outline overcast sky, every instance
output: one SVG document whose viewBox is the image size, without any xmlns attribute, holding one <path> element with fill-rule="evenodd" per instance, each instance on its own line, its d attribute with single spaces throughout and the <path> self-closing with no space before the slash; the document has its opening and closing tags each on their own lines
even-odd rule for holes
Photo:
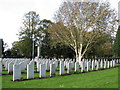
<svg viewBox="0 0 120 90">
<path fill-rule="evenodd" d="M 12 43 L 13 42 L 18 40 L 18 36 L 16 35 L 20 29 L 20 27 L 22 23 L 22 19 L 25 13 L 28 13 L 30 11 L 36 11 L 40 16 L 41 21 L 43 19 L 47 19 L 52 20 L 54 13 L 59 7 L 60 3 L 61 5 L 62 0 L 0 0 L 0 38 L 3 38 L 4 42 L 8 44 L 10 48 Z M 120 0 L 107 0 L 110 1 L 111 5 L 111 7 L 116 9 L 118 12 L 118 1 L 120 1 Z"/>
</svg>

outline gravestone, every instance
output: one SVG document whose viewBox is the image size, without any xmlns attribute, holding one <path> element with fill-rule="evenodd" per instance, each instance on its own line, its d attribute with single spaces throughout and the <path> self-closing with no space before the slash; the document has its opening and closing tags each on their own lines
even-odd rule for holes
<svg viewBox="0 0 120 90">
<path fill-rule="evenodd" d="M 84 68 L 87 68 L 87 64 L 88 60 L 85 60 L 84 63 Z"/>
<path fill-rule="evenodd" d="M 21 66 L 22 64 L 21 71 L 21 72 L 25 72 L 24 71 L 26 68 L 28 63 L 29 62 L 25 61 L 20 62 L 22 63 Z"/>
<path fill-rule="evenodd" d="M 106 68 L 107 61 L 104 61 L 104 68 Z"/>
<path fill-rule="evenodd" d="M 75 62 L 75 72 L 79 72 L 79 62 Z"/>
<path fill-rule="evenodd" d="M 113 67 L 115 67 L 115 60 L 113 60 Z"/>
<path fill-rule="evenodd" d="M 0 61 L 0 75 L 2 75 L 2 63 Z"/>
<path fill-rule="evenodd" d="M 89 62 L 91 68 L 92 65 L 92 60 L 90 58 Z"/>
<path fill-rule="evenodd" d="M 86 64 L 87 64 L 87 71 L 90 71 L 90 62 L 88 60 Z"/>
<path fill-rule="evenodd" d="M 58 66 L 58 61 L 55 61 L 56 69 Z"/>
<path fill-rule="evenodd" d="M 64 73 L 64 64 L 61 60 L 60 62 L 60 75 L 63 75 Z"/>
<path fill-rule="evenodd" d="M 21 64 L 14 64 L 13 67 L 13 81 L 15 81 L 21 79 Z"/>
<path fill-rule="evenodd" d="M 5 70 L 8 70 L 8 65 L 9 61 L 6 61 L 5 64 Z"/>
<path fill-rule="evenodd" d="M 71 64 L 72 62 L 71 69 L 74 69 L 74 62 L 72 60 Z"/>
<path fill-rule="evenodd" d="M 107 61 L 107 68 L 111 67 L 110 66 L 110 61 Z"/>
<path fill-rule="evenodd" d="M 45 77 L 46 77 L 46 66 L 47 65 L 43 64 L 38 65 L 41 67 L 39 67 L 40 69 L 39 74 L 40 72 L 40 78 Z"/>
<path fill-rule="evenodd" d="M 51 61 L 48 61 L 49 65 L 49 71 L 50 69 L 50 64 L 53 64 L 53 61 L 49 60 Z"/>
<path fill-rule="evenodd" d="M 113 60 L 111 60 L 110 63 L 110 67 L 113 67 Z"/>
<path fill-rule="evenodd" d="M 97 63 L 96 70 L 100 69 L 99 68 L 99 61 L 95 62 Z"/>
<path fill-rule="evenodd" d="M 95 67 L 95 63 L 93 59 L 92 61 L 92 69 L 93 71 Z"/>
<path fill-rule="evenodd" d="M 50 65 L 48 61 L 46 61 L 46 70 L 49 71 L 50 69 Z M 50 63 L 51 63 L 51 62 L 50 61 Z"/>
<path fill-rule="evenodd" d="M 21 60 L 20 65 L 21 63 L 21 72 L 24 72 L 24 64 Z"/>
<path fill-rule="evenodd" d="M 66 61 L 64 61 L 64 66 L 66 69 Z"/>
<path fill-rule="evenodd" d="M 81 61 L 81 72 L 84 72 L 85 70 L 85 66 L 84 61 Z"/>
<path fill-rule="evenodd" d="M 116 63 L 118 63 L 118 59 L 117 58 Z"/>
<path fill-rule="evenodd" d="M 103 60 L 101 60 L 100 65 L 101 70 L 103 67 Z"/>
<path fill-rule="evenodd" d="M 52 64 L 51 62 L 50 67 L 50 77 L 56 76 L 55 75 L 56 68 L 55 64 Z"/>
<path fill-rule="evenodd" d="M 27 66 L 27 79 L 35 78 L 34 77 L 34 60 L 30 61 L 30 62 Z"/>
<path fill-rule="evenodd" d="M 68 68 L 68 61 L 67 60 L 65 65 L 67 70 Z"/>
<path fill-rule="evenodd" d="M 56 61 L 53 61 L 53 64 L 55 64 L 55 69 L 57 69 Z"/>
<path fill-rule="evenodd" d="M 14 62 L 12 60 L 9 64 L 8 62 L 8 72 L 9 74 L 13 72 L 13 68 Z"/>
<path fill-rule="evenodd" d="M 95 60 L 95 66 L 97 66 L 97 60 Z"/>
<path fill-rule="evenodd" d="M 72 72 L 72 63 L 68 62 L 67 71 L 68 74 L 71 74 Z"/>
</svg>

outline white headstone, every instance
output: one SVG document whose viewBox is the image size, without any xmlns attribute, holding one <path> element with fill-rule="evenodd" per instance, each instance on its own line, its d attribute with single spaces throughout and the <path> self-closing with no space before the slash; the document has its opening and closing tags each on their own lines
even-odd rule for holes
<svg viewBox="0 0 120 90">
<path fill-rule="evenodd" d="M 21 68 L 21 72 L 24 72 L 27 66 L 28 61 L 27 63 L 27 61 L 22 61 L 21 64 L 22 65 Z"/>
<path fill-rule="evenodd" d="M 84 68 L 87 68 L 87 61 L 89 60 L 85 60 L 84 63 Z"/>
<path fill-rule="evenodd" d="M 30 62 L 27 66 L 27 79 L 34 78 L 34 60 L 30 61 Z"/>
<path fill-rule="evenodd" d="M 9 61 L 6 61 L 5 64 L 5 70 L 8 70 L 8 65 Z"/>
<path fill-rule="evenodd" d="M 47 65 L 43 64 L 38 65 L 40 66 L 40 73 L 39 71 L 40 75 L 40 78 L 45 77 L 46 77 L 46 66 Z"/>
<path fill-rule="evenodd" d="M 55 61 L 56 69 L 58 66 L 58 61 Z"/>
<path fill-rule="evenodd" d="M 48 61 L 46 63 L 46 70 L 49 71 L 50 69 L 50 65 Z M 50 63 L 51 63 L 51 62 L 50 61 Z"/>
<path fill-rule="evenodd" d="M 23 62 L 22 61 L 20 62 L 21 66 L 21 72 L 23 72 L 23 67 L 24 69 L 23 64 Z"/>
<path fill-rule="evenodd" d="M 100 68 L 103 68 L 103 60 L 101 60 L 100 64 Z"/>
<path fill-rule="evenodd" d="M 15 81 L 21 79 L 21 64 L 14 64 L 13 67 L 13 81 Z"/>
<path fill-rule="evenodd" d="M 113 60 L 113 67 L 115 67 L 115 60 Z"/>
<path fill-rule="evenodd" d="M 79 62 L 75 62 L 75 72 L 79 72 Z"/>
<path fill-rule="evenodd" d="M 104 61 L 104 68 L 106 68 L 107 61 Z"/>
<path fill-rule="evenodd" d="M 95 66 L 97 66 L 97 60 L 95 60 Z"/>
<path fill-rule="evenodd" d="M 56 67 L 55 64 L 50 64 L 50 74 L 51 78 L 53 76 L 55 76 Z"/>
<path fill-rule="evenodd" d="M 113 67 L 113 61 L 111 59 L 110 63 L 110 67 Z"/>
<path fill-rule="evenodd" d="M 72 60 L 71 64 L 72 63 L 71 69 L 74 69 L 74 62 Z"/>
<path fill-rule="evenodd" d="M 12 60 L 9 64 L 8 62 L 8 73 L 12 73 L 13 72 L 13 68 L 14 62 Z"/>
<path fill-rule="evenodd" d="M 99 61 L 97 61 L 96 71 L 97 70 L 99 69 Z"/>
<path fill-rule="evenodd" d="M 85 70 L 85 66 L 84 61 L 81 61 L 81 72 L 84 72 Z"/>
<path fill-rule="evenodd" d="M 116 63 L 118 63 L 118 59 L 117 58 Z"/>
<path fill-rule="evenodd" d="M 68 61 L 67 60 L 65 65 L 67 70 L 68 68 Z"/>
<path fill-rule="evenodd" d="M 66 61 L 64 61 L 64 66 L 66 69 Z"/>
<path fill-rule="evenodd" d="M 92 69 L 93 71 L 95 67 L 95 63 L 93 59 L 92 61 Z"/>
<path fill-rule="evenodd" d="M 107 68 L 111 67 L 110 66 L 110 61 L 108 61 L 107 64 Z"/>
<path fill-rule="evenodd" d="M 61 60 L 60 62 L 60 75 L 63 75 L 64 73 L 64 64 Z"/>
<path fill-rule="evenodd" d="M 91 62 L 87 61 L 87 71 L 90 71 L 90 63 Z"/>
<path fill-rule="evenodd" d="M 68 66 L 67 71 L 68 74 L 72 73 L 72 63 L 68 62 L 68 65 L 67 68 Z"/>
</svg>

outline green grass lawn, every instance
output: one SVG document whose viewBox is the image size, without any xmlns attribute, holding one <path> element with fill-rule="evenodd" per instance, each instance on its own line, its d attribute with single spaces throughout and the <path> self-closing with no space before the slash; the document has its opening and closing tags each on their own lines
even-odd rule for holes
<svg viewBox="0 0 120 90">
<path fill-rule="evenodd" d="M 10 80 L 12 80 L 12 75 L 3 75 L 2 78 L 2 88 L 118 88 L 118 66 L 117 68 L 113 68 L 104 70 L 96 71 L 86 73 L 76 74 L 64 76 L 58 76 L 59 72 L 57 70 L 56 74 L 57 76 L 55 77 L 42 79 L 38 79 L 22 81 L 18 81 L 14 82 Z M 22 77 L 25 78 L 28 76 L 26 74 L 22 74 Z M 39 77 L 39 73 L 35 73 L 35 77 Z M 47 72 L 47 76 L 49 76 L 49 72 Z M 8 72 L 4 71 L 3 71 L 4 74 Z"/>
</svg>

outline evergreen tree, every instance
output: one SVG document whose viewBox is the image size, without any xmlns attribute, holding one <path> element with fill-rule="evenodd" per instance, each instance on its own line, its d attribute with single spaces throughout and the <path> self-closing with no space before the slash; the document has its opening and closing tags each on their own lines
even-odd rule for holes
<svg viewBox="0 0 120 90">
<path fill-rule="evenodd" d="M 114 45 L 114 50 L 115 56 L 116 56 L 120 57 L 120 27 L 119 25 L 118 29 L 115 40 Z"/>
</svg>

